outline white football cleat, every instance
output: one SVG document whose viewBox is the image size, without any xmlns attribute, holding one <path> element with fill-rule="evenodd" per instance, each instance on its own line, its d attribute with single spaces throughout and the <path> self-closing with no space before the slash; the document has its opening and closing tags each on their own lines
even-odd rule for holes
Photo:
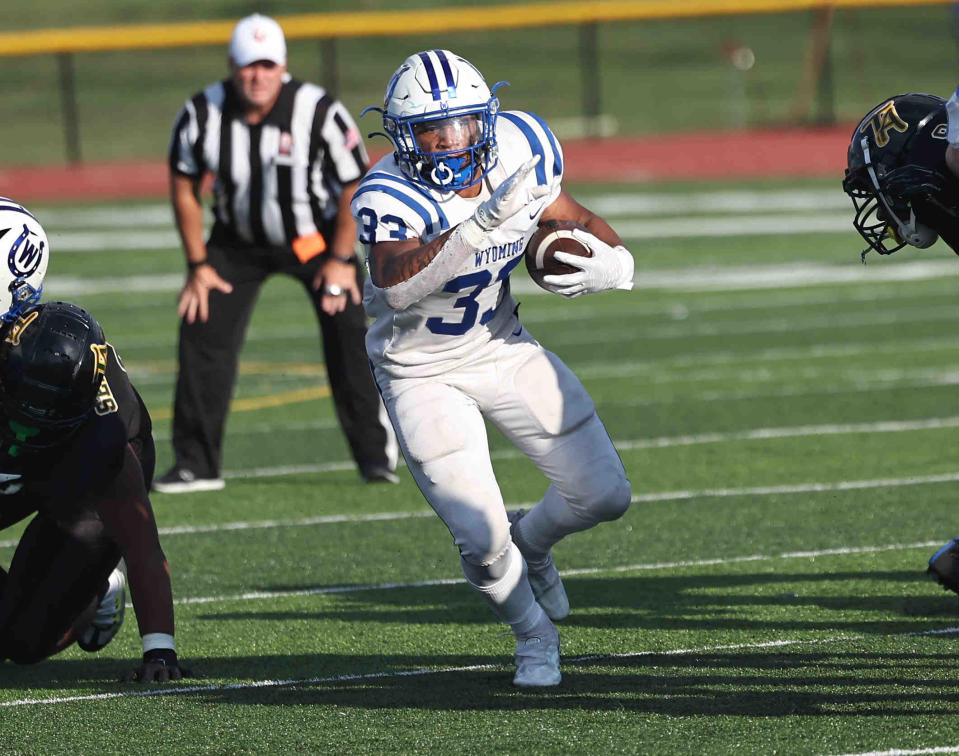
<svg viewBox="0 0 959 756">
<path fill-rule="evenodd" d="M 126 583 L 125 575 L 119 568 L 115 568 L 108 578 L 108 586 L 100 602 L 97 610 L 90 624 L 80 635 L 76 642 L 82 649 L 89 652 L 96 652 L 103 648 L 116 636 L 122 625 L 125 611 Z"/>
<path fill-rule="evenodd" d="M 516 672 L 512 684 L 521 687 L 547 687 L 559 685 L 562 678 L 559 667 L 560 659 L 560 640 L 558 631 L 552 623 L 547 620 L 545 624 L 536 630 L 535 634 L 518 637 L 515 655 Z"/>
<path fill-rule="evenodd" d="M 527 565 L 527 579 L 537 601 L 551 620 L 558 621 L 565 619 L 570 614 L 570 604 L 562 580 L 554 563 L 552 555 L 548 553 L 544 560 L 532 561 L 524 555 Z M 518 521 L 526 514 L 525 510 L 519 510 L 508 515 L 511 526 L 510 531 L 512 537 Z"/>
</svg>

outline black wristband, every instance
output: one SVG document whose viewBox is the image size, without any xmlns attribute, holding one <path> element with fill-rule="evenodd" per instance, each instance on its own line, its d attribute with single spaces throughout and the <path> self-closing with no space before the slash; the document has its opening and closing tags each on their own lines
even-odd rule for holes
<svg viewBox="0 0 959 756">
<path fill-rule="evenodd" d="M 334 259 L 342 263 L 347 264 L 352 264 L 357 261 L 357 257 L 356 253 L 354 253 L 348 257 L 344 257 L 330 252 L 330 256 Z"/>
<path fill-rule="evenodd" d="M 172 649 L 156 648 L 144 653 L 142 659 L 144 664 L 150 663 L 162 665 L 166 667 L 174 667 L 178 666 L 178 660 L 176 652 Z"/>
<path fill-rule="evenodd" d="M 208 264 L 208 259 L 204 258 L 204 259 L 199 261 L 195 261 L 187 260 L 187 268 L 191 271 L 202 265 Z"/>
</svg>

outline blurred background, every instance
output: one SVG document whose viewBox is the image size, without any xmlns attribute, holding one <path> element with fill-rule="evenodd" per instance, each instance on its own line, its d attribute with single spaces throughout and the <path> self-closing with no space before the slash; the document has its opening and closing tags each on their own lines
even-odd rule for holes
<svg viewBox="0 0 959 756">
<path fill-rule="evenodd" d="M 956 85 L 957 17 L 954 3 L 900 2 L 818 4 L 791 0 L 663 0 L 603 3 L 501 3 L 484 7 L 473 0 L 328 0 L 321 4 L 300 0 L 227 1 L 133 0 L 40 0 L 6 5 L 0 44 L 0 91 L 7 116 L 0 121 L 0 166 L 99 161 L 163 160 L 174 115 L 188 95 L 226 74 L 226 43 L 231 23 L 254 10 L 279 17 L 289 37 L 289 69 L 296 77 L 325 84 L 358 116 L 363 107 L 380 103 L 387 77 L 410 52 L 441 45 L 468 57 L 493 81 L 507 79 L 512 87 L 500 92 L 504 108 L 521 107 L 544 116 L 563 139 L 661 134 L 854 123 L 869 107 L 888 94 L 918 89 L 947 96 Z M 298 24 L 283 16 L 318 13 L 378 13 L 366 27 L 377 33 L 365 36 L 362 18 L 344 35 L 298 39 Z M 161 35 L 138 29 L 141 24 L 186 24 L 210 21 L 207 45 L 196 43 L 205 33 L 183 25 L 183 46 L 143 49 L 102 49 L 156 43 Z M 473 27 L 502 22 L 503 9 L 510 6 L 522 28 L 479 28 L 459 32 L 447 13 L 457 7 Z M 417 26 L 405 13 L 436 9 L 438 33 L 408 33 Z M 372 114 L 359 123 L 364 134 L 379 128 Z M 52 25 L 65 33 L 39 34 Z M 88 33 L 79 52 L 77 32 Z M 384 19 L 383 11 L 402 12 Z"/>
</svg>

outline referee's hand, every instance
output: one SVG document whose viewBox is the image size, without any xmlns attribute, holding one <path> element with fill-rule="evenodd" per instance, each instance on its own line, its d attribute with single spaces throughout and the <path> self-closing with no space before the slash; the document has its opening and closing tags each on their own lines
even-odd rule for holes
<svg viewBox="0 0 959 756">
<path fill-rule="evenodd" d="M 346 309 L 347 297 L 355 304 L 359 304 L 362 299 L 358 285 L 356 266 L 352 263 L 345 263 L 331 256 L 319 268 L 313 282 L 313 289 L 321 292 L 321 308 L 326 314 L 332 316 Z"/>
<path fill-rule="evenodd" d="M 213 289 L 226 294 L 231 293 L 233 288 L 231 284 L 219 276 L 215 269 L 210 264 L 202 264 L 189 272 L 186 282 L 180 294 L 178 305 L 178 315 L 192 325 L 198 318 L 202 322 L 207 322 L 209 315 L 209 294 Z"/>
</svg>

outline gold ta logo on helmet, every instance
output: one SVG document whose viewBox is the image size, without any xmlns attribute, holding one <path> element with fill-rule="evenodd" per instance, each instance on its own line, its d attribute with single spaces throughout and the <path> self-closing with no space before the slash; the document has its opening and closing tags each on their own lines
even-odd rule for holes
<svg viewBox="0 0 959 756">
<path fill-rule="evenodd" d="M 25 316 L 19 317 L 11 326 L 10 331 L 4 340 L 9 343 L 15 346 L 19 345 L 21 336 L 25 330 L 39 315 L 39 310 L 34 310 Z"/>
<path fill-rule="evenodd" d="M 876 147 L 884 147 L 889 143 L 891 131 L 905 133 L 908 129 L 908 124 L 902 120 L 896 110 L 894 101 L 890 100 L 875 113 L 867 124 L 873 132 Z"/>
</svg>

